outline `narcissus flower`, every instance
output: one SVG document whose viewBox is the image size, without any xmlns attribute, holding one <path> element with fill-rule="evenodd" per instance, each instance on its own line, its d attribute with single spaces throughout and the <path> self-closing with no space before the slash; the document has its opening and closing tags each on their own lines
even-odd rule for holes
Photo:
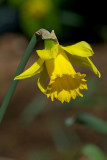
<svg viewBox="0 0 107 160">
<path fill-rule="evenodd" d="M 22 7 L 25 13 L 26 10 L 32 17 L 34 17 L 38 19 L 42 19 L 49 13 L 52 8 L 52 2 L 49 0 L 29 0 L 25 1 L 25 2 Z"/>
<path fill-rule="evenodd" d="M 38 53 L 39 58 L 32 66 L 25 71 L 19 75 L 15 77 L 15 80 L 18 80 L 28 78 L 33 76 L 37 74 L 39 74 L 39 78 L 38 79 L 37 84 L 39 88 L 47 97 L 51 97 L 51 100 L 54 101 L 54 97 L 63 103 L 64 101 L 68 102 L 72 99 L 74 99 L 78 96 L 83 97 L 83 94 L 84 90 L 87 90 L 87 86 L 85 78 L 86 74 L 81 74 L 80 72 L 76 72 L 73 67 L 72 65 L 74 64 L 82 66 L 87 67 L 95 74 L 100 78 L 101 76 L 100 72 L 98 70 L 89 58 L 91 56 L 94 54 L 92 49 L 90 45 L 86 42 L 82 41 L 73 45 L 68 46 L 64 47 L 65 46 L 60 45 L 55 41 L 51 39 L 45 39 L 45 49 L 41 50 L 37 50 L 37 55 Z M 49 76 L 49 81 L 47 84 L 45 81 Z"/>
</svg>

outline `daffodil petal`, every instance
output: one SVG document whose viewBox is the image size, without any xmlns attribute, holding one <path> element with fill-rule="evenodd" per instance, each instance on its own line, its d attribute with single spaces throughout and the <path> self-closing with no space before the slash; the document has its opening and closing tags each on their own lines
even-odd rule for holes
<svg viewBox="0 0 107 160">
<path fill-rule="evenodd" d="M 54 45 L 50 50 L 45 49 L 43 50 L 37 50 L 37 53 L 40 58 L 46 60 L 50 60 L 56 58 L 56 57 L 58 53 L 58 44 Z"/>
<path fill-rule="evenodd" d="M 37 84 L 40 90 L 41 90 L 44 94 L 47 88 L 47 84 L 45 82 L 46 78 L 47 80 L 48 74 L 45 66 L 44 68 L 40 74 L 38 79 Z"/>
<path fill-rule="evenodd" d="M 61 47 L 70 54 L 73 55 L 79 56 L 82 57 L 88 57 L 93 55 L 94 53 L 91 47 L 87 42 L 83 41 L 79 42 L 73 45 L 64 47 L 62 45 Z"/>
<path fill-rule="evenodd" d="M 28 78 L 33 76 L 39 73 L 43 70 L 43 66 L 44 60 L 39 58 L 32 66 L 22 73 L 14 78 L 14 80 L 16 80 Z"/>
<path fill-rule="evenodd" d="M 98 70 L 91 60 L 87 57 L 81 57 L 68 54 L 67 54 L 71 63 L 77 65 L 83 66 L 88 68 L 95 74 L 100 78 L 101 76 L 100 72 Z"/>
</svg>

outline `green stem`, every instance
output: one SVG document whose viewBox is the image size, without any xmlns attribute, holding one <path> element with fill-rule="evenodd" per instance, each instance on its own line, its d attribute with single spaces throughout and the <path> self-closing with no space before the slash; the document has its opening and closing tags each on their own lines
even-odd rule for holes
<svg viewBox="0 0 107 160">
<path fill-rule="evenodd" d="M 22 71 L 23 72 L 25 66 L 30 56 L 33 49 L 37 42 L 37 39 L 35 35 L 33 35 L 31 40 L 25 52 L 23 57 L 22 58 L 22 59 L 17 69 L 15 76 L 19 75 Z M 18 80 L 15 80 L 13 79 L 8 90 L 6 95 L 1 106 L 0 111 L 0 123 L 2 122 L 3 118 L 9 103 L 12 97 L 15 90 L 16 86 L 18 82 Z"/>
</svg>

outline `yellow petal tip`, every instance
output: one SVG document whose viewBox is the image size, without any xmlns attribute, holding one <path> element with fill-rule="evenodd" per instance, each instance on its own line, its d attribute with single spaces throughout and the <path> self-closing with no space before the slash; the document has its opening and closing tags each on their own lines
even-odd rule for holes
<svg viewBox="0 0 107 160">
<path fill-rule="evenodd" d="M 101 73 L 99 72 L 97 73 L 99 78 L 101 78 Z"/>
</svg>

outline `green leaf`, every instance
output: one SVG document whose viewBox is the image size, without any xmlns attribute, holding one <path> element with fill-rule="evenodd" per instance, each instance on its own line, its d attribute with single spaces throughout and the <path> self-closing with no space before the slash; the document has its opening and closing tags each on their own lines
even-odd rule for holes
<svg viewBox="0 0 107 160">
<path fill-rule="evenodd" d="M 83 154 L 89 157 L 93 160 L 106 160 L 107 158 L 101 150 L 96 146 L 92 144 L 87 144 L 89 145 L 84 146 L 81 151 Z"/>
<path fill-rule="evenodd" d="M 69 118 L 66 119 L 65 124 L 69 126 L 71 125 L 75 122 L 85 125 L 85 126 L 90 128 L 101 133 L 106 134 L 107 134 L 107 123 L 100 119 L 93 116 L 89 114 L 80 114 L 75 117 Z"/>
<path fill-rule="evenodd" d="M 107 134 L 107 123 L 100 119 L 93 116 L 89 114 L 79 114 L 81 115 L 77 115 L 76 120 L 76 122 L 83 124 L 86 126 L 95 130 L 102 133 Z"/>
</svg>

